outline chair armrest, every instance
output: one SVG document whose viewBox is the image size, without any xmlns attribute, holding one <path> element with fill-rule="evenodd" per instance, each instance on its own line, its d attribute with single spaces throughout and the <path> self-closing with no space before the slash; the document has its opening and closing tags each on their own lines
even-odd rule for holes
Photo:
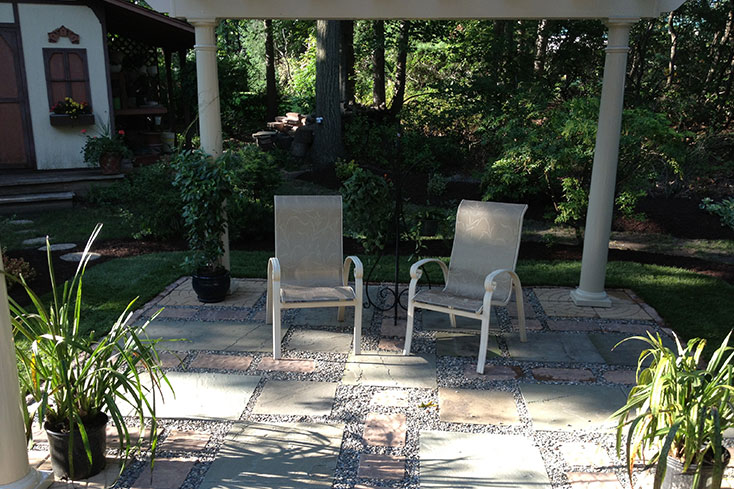
<svg viewBox="0 0 734 489">
<path fill-rule="evenodd" d="M 343 279 L 345 286 L 348 280 L 349 271 L 353 263 L 354 265 L 354 274 L 355 280 L 362 280 L 364 275 L 364 270 L 363 265 L 360 259 L 356 256 L 347 256 L 344 262 L 343 269 Z"/>
<path fill-rule="evenodd" d="M 429 263 L 438 263 L 443 273 L 444 283 L 446 283 L 448 276 L 448 268 L 446 264 L 441 260 L 436 258 L 426 258 L 418 261 L 413 264 L 410 269 L 410 273 L 411 279 L 415 280 L 419 280 L 422 275 L 422 270 L 420 270 L 423 266 Z"/>
<path fill-rule="evenodd" d="M 484 282 L 484 287 L 486 292 L 493 292 L 496 287 L 496 278 L 500 275 L 507 273 L 511 275 L 513 279 L 517 279 L 517 275 L 513 270 L 507 269 L 499 269 L 494 271 L 487 275 Z"/>
<path fill-rule="evenodd" d="M 268 264 L 268 279 L 274 281 L 281 281 L 281 272 L 278 257 L 270 257 Z"/>
</svg>

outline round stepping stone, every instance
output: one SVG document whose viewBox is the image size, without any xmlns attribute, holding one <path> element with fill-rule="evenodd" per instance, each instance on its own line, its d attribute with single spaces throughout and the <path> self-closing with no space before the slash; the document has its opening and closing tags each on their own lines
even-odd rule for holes
<svg viewBox="0 0 734 489">
<path fill-rule="evenodd" d="M 51 251 L 62 251 L 69 250 L 74 248 L 78 245 L 71 243 L 59 243 L 57 244 L 51 244 L 50 247 Z M 38 248 L 38 252 L 39 251 L 45 252 L 47 247 L 43 246 Z"/>
<path fill-rule="evenodd" d="M 33 222 L 32 220 L 22 219 L 15 219 L 17 220 L 13 220 L 9 221 L 10 224 L 17 225 L 24 225 L 33 224 Z"/>
<path fill-rule="evenodd" d="M 13 232 L 18 235 L 37 234 L 37 231 L 33 229 L 16 229 L 18 230 L 14 230 Z"/>
<path fill-rule="evenodd" d="M 80 262 L 83 256 L 83 252 L 71 252 L 73 253 L 68 253 L 60 256 L 60 259 L 70 262 Z M 98 253 L 90 252 L 89 260 L 92 261 L 99 259 L 102 256 Z"/>
<path fill-rule="evenodd" d="M 22 245 L 35 246 L 41 244 L 45 244 L 46 240 L 46 237 L 38 237 L 36 238 L 30 238 L 22 241 Z"/>
</svg>

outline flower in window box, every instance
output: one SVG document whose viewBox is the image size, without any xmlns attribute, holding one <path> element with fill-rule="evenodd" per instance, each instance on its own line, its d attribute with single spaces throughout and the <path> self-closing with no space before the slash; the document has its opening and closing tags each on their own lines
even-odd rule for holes
<svg viewBox="0 0 734 489">
<path fill-rule="evenodd" d="M 86 101 L 78 102 L 67 96 L 65 99 L 58 102 L 51 107 L 51 111 L 55 114 L 61 114 L 66 115 L 73 119 L 77 118 L 83 114 L 92 114 L 91 108 Z"/>
</svg>

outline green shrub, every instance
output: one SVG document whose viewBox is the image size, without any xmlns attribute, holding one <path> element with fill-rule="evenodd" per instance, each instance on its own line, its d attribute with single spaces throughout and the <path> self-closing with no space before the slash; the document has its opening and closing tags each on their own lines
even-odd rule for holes
<svg viewBox="0 0 734 489">
<path fill-rule="evenodd" d="M 125 223 L 130 226 L 136 239 L 151 238 L 162 240 L 180 238 L 183 230 L 183 221 L 181 215 L 182 202 L 178 191 L 173 186 L 173 172 L 168 163 L 159 162 L 152 165 L 141 167 L 128 174 L 125 180 L 107 187 L 95 187 L 89 192 L 87 199 L 89 203 L 114 210 L 121 215 Z"/>
<path fill-rule="evenodd" d="M 387 180 L 363 168 L 357 168 L 349 179 L 344 182 L 342 193 L 344 200 L 344 223 L 348 226 L 347 231 L 356 236 L 361 242 L 366 252 L 372 254 L 383 250 L 391 235 L 393 220 L 392 191 L 391 186 Z"/>
<path fill-rule="evenodd" d="M 710 198 L 704 198 L 700 204 L 700 208 L 705 210 L 720 217 L 722 227 L 723 226 L 727 226 L 733 230 L 734 230 L 734 198 L 726 198 L 719 202 L 715 202 Z"/>
</svg>

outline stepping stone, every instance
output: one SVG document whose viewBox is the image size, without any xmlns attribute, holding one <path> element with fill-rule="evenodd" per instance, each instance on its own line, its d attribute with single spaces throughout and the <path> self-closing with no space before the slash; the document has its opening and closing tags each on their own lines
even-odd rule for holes
<svg viewBox="0 0 734 489">
<path fill-rule="evenodd" d="M 371 400 L 371 404 L 376 405 L 390 407 L 408 407 L 410 403 L 408 392 L 401 390 L 391 389 L 378 392 L 374 394 Z"/>
<path fill-rule="evenodd" d="M 56 244 L 50 244 L 50 251 L 63 251 L 72 249 L 76 248 L 77 245 L 73 243 L 60 243 Z M 47 251 L 46 245 L 38 248 L 38 251 L 45 252 Z"/>
<path fill-rule="evenodd" d="M 611 308 L 593 308 L 600 318 L 609 319 L 626 319 L 651 320 L 653 319 L 644 309 L 641 304 L 633 303 L 613 303 Z"/>
<path fill-rule="evenodd" d="M 526 331 L 539 331 L 543 329 L 542 323 L 537 319 L 532 319 L 526 318 L 525 323 L 525 327 Z M 519 326 L 518 319 L 513 318 L 511 321 L 512 331 L 519 331 Z"/>
<path fill-rule="evenodd" d="M 223 370 L 236 370 L 243 371 L 248 369 L 252 362 L 253 358 L 250 356 L 224 355 L 199 353 L 191 363 L 189 367 L 194 368 L 218 369 Z"/>
<path fill-rule="evenodd" d="M 531 439 L 523 436 L 482 433 L 471 433 L 428 431 L 421 431 L 420 436 L 420 488 L 425 489 L 432 488 L 439 489 L 454 488 L 469 489 L 492 488 L 516 488 L 551 489 L 551 483 L 546 472 L 545 465 L 538 449 L 533 444 Z"/>
<path fill-rule="evenodd" d="M 625 334 L 597 333 L 595 334 L 589 334 L 589 338 L 604 359 L 607 364 L 612 365 L 621 365 L 635 367 L 638 365 L 638 360 L 641 352 L 649 347 L 648 343 L 638 340 L 629 340 L 619 344 L 622 340 L 634 335 Z M 676 347 L 674 341 L 662 335 L 664 345 L 676 351 Z M 651 359 L 644 363 L 645 366 L 649 366 Z"/>
<path fill-rule="evenodd" d="M 73 253 L 68 253 L 60 256 L 60 259 L 69 262 L 80 262 L 85 254 L 82 252 L 71 252 Z M 98 253 L 94 252 L 88 252 L 89 261 L 94 261 L 100 258 L 102 256 Z"/>
<path fill-rule="evenodd" d="M 291 325 L 308 326 L 327 326 L 342 327 L 350 331 L 354 328 L 354 307 L 345 307 L 345 321 L 337 321 L 337 307 L 330 308 L 310 308 L 296 309 Z M 371 309 L 363 310 L 362 319 L 362 325 L 365 329 L 370 325 L 373 313 Z"/>
<path fill-rule="evenodd" d="M 450 319 L 448 314 L 427 310 L 421 310 L 422 318 L 422 325 L 424 330 L 431 331 L 452 331 L 468 333 L 477 332 L 481 331 L 481 320 L 458 316 L 456 316 L 456 328 L 451 328 Z M 490 314 L 490 330 L 499 328 L 499 320 L 495 308 L 492 308 Z"/>
<path fill-rule="evenodd" d="M 541 304 L 546 315 L 552 317 L 574 317 L 597 318 L 599 317 L 597 312 L 600 308 L 577 306 L 571 302 L 545 302 L 541 300 Z"/>
<path fill-rule="evenodd" d="M 206 446 L 211 436 L 209 433 L 194 431 L 171 431 L 159 445 L 159 450 L 176 451 L 182 451 L 186 452 L 203 450 Z"/>
<path fill-rule="evenodd" d="M 396 352 L 403 352 L 405 340 L 402 338 L 380 338 L 378 345 L 378 350 L 384 350 Z"/>
<path fill-rule="evenodd" d="M 84 487 L 86 489 L 104 489 L 112 487 L 119 478 L 120 470 L 120 461 L 111 457 L 107 457 L 105 467 L 101 472 L 93 476 L 83 480 L 73 482 L 66 480 L 62 481 L 58 480 L 51 483 L 49 489 L 64 489 Z M 48 471 L 52 470 L 50 458 L 38 467 L 39 470 Z"/>
<path fill-rule="evenodd" d="M 345 332 L 305 329 L 295 329 L 292 335 L 285 346 L 291 350 L 313 352 L 347 353 L 350 349 L 353 336 L 352 331 Z"/>
<path fill-rule="evenodd" d="M 146 313 L 149 317 L 159 311 L 161 312 L 156 316 L 156 319 L 191 319 L 197 314 L 197 309 L 193 308 L 180 308 L 166 307 L 162 309 L 158 307 L 151 307 Z"/>
<path fill-rule="evenodd" d="M 250 313 L 250 308 L 239 308 L 237 309 L 208 309 L 202 310 L 199 314 L 198 319 L 204 321 L 245 321 Z"/>
<path fill-rule="evenodd" d="M 404 445 L 407 431 L 406 414 L 382 414 L 373 412 L 368 414 L 365 424 L 363 438 L 369 445 L 399 447 Z"/>
<path fill-rule="evenodd" d="M 260 380 L 260 376 L 213 373 L 168 372 L 167 377 L 175 393 L 175 398 L 168 386 L 164 384 L 163 391 L 164 399 L 156 398 L 156 413 L 159 418 L 207 419 L 220 420 L 237 420 L 241 415 Z"/>
<path fill-rule="evenodd" d="M 533 291 L 535 295 L 542 304 L 548 302 L 552 302 L 573 303 L 570 294 L 572 289 L 568 288 L 560 288 L 534 287 Z"/>
<path fill-rule="evenodd" d="M 425 354 L 404 356 L 400 354 L 364 352 L 360 355 L 349 354 L 342 381 L 346 384 L 372 385 L 392 387 L 415 388 L 436 388 L 437 384 L 436 377 L 436 362 L 434 354 Z"/>
<path fill-rule="evenodd" d="M 165 368 L 176 368 L 180 366 L 185 358 L 187 354 L 182 352 L 177 353 L 173 352 L 159 352 L 159 363 L 160 367 Z"/>
<path fill-rule="evenodd" d="M 266 280 L 238 279 L 232 279 L 231 284 L 231 293 L 227 295 L 224 301 L 213 304 L 204 304 L 199 301 L 191 285 L 191 279 L 189 276 L 185 281 L 181 283 L 167 295 L 158 301 L 158 305 L 163 306 L 194 306 L 206 308 L 221 308 L 222 306 L 241 307 L 251 308 L 262 296 L 266 290 Z"/>
<path fill-rule="evenodd" d="M 435 333 L 436 337 L 436 352 L 438 356 L 471 357 L 477 357 L 479 352 L 480 337 L 479 333 L 452 332 L 446 332 L 440 331 Z M 488 338 L 488 346 L 487 359 L 501 358 L 500 350 L 496 338 L 491 332 Z"/>
<path fill-rule="evenodd" d="M 537 380 L 544 381 L 556 381 L 579 382 L 592 382 L 596 379 L 591 371 L 587 369 L 561 368 L 535 368 L 530 370 L 532 374 Z"/>
<path fill-rule="evenodd" d="M 604 359 L 598 352 L 594 345 L 585 334 L 539 333 L 528 333 L 526 342 L 521 342 L 517 333 L 506 337 L 511 359 L 523 361 L 572 363 L 604 363 Z"/>
<path fill-rule="evenodd" d="M 593 430 L 616 425 L 614 421 L 609 420 L 609 416 L 626 403 L 627 397 L 624 390 L 619 387 L 592 385 L 525 384 L 521 384 L 520 389 L 526 403 L 535 430 L 574 430 L 578 429 Z"/>
<path fill-rule="evenodd" d="M 403 338 L 405 337 L 407 324 L 406 319 L 399 318 L 396 325 L 395 322 L 394 317 L 384 317 L 381 324 L 380 335 L 387 337 L 396 337 Z"/>
<path fill-rule="evenodd" d="M 566 475 L 571 489 L 623 489 L 615 473 L 611 472 L 568 472 Z"/>
<path fill-rule="evenodd" d="M 253 410 L 253 414 L 284 415 L 319 416 L 328 416 L 331 412 L 338 384 L 336 383 L 303 381 L 286 381 L 268 380 L 259 397 Z"/>
<path fill-rule="evenodd" d="M 34 221 L 26 219 L 16 219 L 8 221 L 9 224 L 16 225 L 28 225 L 33 224 Z"/>
<path fill-rule="evenodd" d="M 400 480 L 404 478 L 405 470 L 405 457 L 377 454 L 369 454 L 361 453 L 360 457 L 357 477 L 361 478 L 391 480 Z"/>
<path fill-rule="evenodd" d="M 332 486 L 343 434 L 343 425 L 313 423 L 271 424 L 238 422 L 232 427 L 216 457 L 206 473 L 198 489 L 209 489 L 222 488 L 224 483 L 228 489 L 319 488 L 331 488 Z"/>
<path fill-rule="evenodd" d="M 271 357 L 263 357 L 257 367 L 258 370 L 271 371 L 293 372 L 302 373 L 312 373 L 315 369 L 315 361 L 311 359 L 274 359 Z"/>
<path fill-rule="evenodd" d="M 22 241 L 22 245 L 27 246 L 35 246 L 43 244 L 47 243 L 46 242 L 46 237 L 38 237 L 34 238 L 30 238 Z"/>
<path fill-rule="evenodd" d="M 116 450 L 120 448 L 120 435 L 112 422 L 111 422 L 106 425 L 107 447 Z M 139 425 L 130 422 L 127 427 L 131 446 L 134 446 L 140 439 L 141 433 Z M 142 446 L 147 447 L 150 445 L 150 439 L 151 435 L 150 428 L 146 427 L 144 431 L 144 440 L 141 441 Z M 159 435 L 161 432 L 159 429 Z"/>
<path fill-rule="evenodd" d="M 520 421 L 515 400 L 511 392 L 499 391 L 457 389 L 440 387 L 439 392 L 439 415 L 441 421 L 452 423 L 461 423 L 491 425 L 519 425 Z"/>
<path fill-rule="evenodd" d="M 518 379 L 523 376 L 522 368 L 515 366 L 492 365 L 486 364 L 484 370 L 484 374 L 479 374 L 476 370 L 476 364 L 470 364 L 465 366 L 464 371 L 464 376 L 470 379 L 480 379 L 490 381 L 505 381 Z"/>
<path fill-rule="evenodd" d="M 547 322 L 548 326 L 551 331 L 599 331 L 600 327 L 599 321 L 587 320 L 578 321 L 576 320 L 548 320 Z"/>
<path fill-rule="evenodd" d="M 611 467 L 612 463 L 610 458 L 606 451 L 600 446 L 594 443 L 571 442 L 560 445 L 560 451 L 567 464 L 571 466 Z"/>
<path fill-rule="evenodd" d="M 620 333 L 624 333 L 629 336 L 638 336 L 647 337 L 647 333 L 651 333 L 654 337 L 657 330 L 652 326 L 638 324 L 616 323 L 609 323 L 607 324 L 602 324 L 602 329 L 605 331 Z"/>
<path fill-rule="evenodd" d="M 636 385 L 636 372 L 632 370 L 610 370 L 603 374 L 604 379 L 609 382 L 621 384 L 632 385 Z"/>
<path fill-rule="evenodd" d="M 191 350 L 213 350 L 237 352 L 272 352 L 272 326 L 261 323 L 248 322 L 244 323 L 231 322 L 219 323 L 204 323 L 196 321 L 184 321 L 162 320 L 156 319 L 150 323 L 146 330 L 147 334 L 151 339 L 178 340 L 183 339 L 187 341 L 177 343 L 182 349 Z M 281 333 L 281 338 L 285 336 L 288 328 L 282 328 Z"/>
<path fill-rule="evenodd" d="M 132 485 L 130 489 L 148 489 L 177 488 L 181 486 L 196 463 L 196 459 L 177 458 L 165 459 L 159 458 L 155 460 L 155 467 L 152 473 L 152 479 L 150 465 L 147 461 L 144 469 Z"/>
</svg>

